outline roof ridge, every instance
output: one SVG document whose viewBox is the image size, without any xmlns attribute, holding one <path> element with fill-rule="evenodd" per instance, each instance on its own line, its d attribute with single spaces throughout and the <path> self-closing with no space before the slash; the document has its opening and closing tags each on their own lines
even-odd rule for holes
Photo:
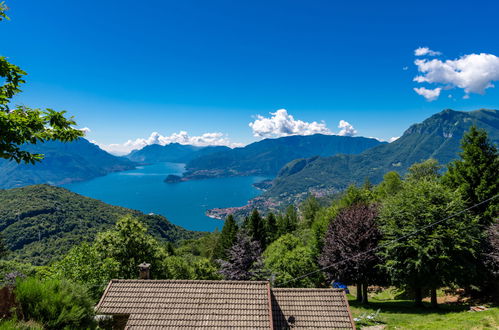
<svg viewBox="0 0 499 330">
<path fill-rule="evenodd" d="M 109 282 L 120 283 L 126 282 L 133 283 L 212 283 L 235 284 L 263 284 L 265 285 L 269 283 L 269 281 L 248 281 L 226 280 L 186 280 L 164 279 L 113 279 Z"/>
</svg>

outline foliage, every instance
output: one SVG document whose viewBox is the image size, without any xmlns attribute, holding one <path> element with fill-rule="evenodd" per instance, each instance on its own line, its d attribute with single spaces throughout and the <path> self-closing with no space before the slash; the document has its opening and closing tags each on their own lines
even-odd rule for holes
<svg viewBox="0 0 499 330">
<path fill-rule="evenodd" d="M 267 236 L 265 229 L 265 225 L 264 220 L 260 215 L 257 209 L 253 209 L 252 213 L 248 219 L 247 228 L 247 232 L 249 236 L 252 241 L 257 241 L 262 249 L 265 249 L 266 246 Z"/>
<path fill-rule="evenodd" d="M 43 330 L 43 326 L 41 324 L 31 321 L 23 322 L 25 321 L 19 321 L 15 319 L 5 320 L 7 319 L 0 319 L 0 330 Z"/>
<path fill-rule="evenodd" d="M 45 329 L 71 329 L 92 327 L 93 323 L 93 302 L 87 294 L 85 287 L 65 280 L 51 279 L 42 280 L 30 277 L 23 280 L 18 281 L 15 290 L 16 298 L 21 308 L 25 321 L 32 320 L 42 323 Z"/>
<path fill-rule="evenodd" d="M 28 276 L 34 276 L 36 273 L 36 268 L 30 264 L 26 263 L 21 263 L 17 261 L 13 260 L 0 260 L 0 287 L 5 284 L 10 285 L 14 285 L 17 277 L 22 278 Z"/>
<path fill-rule="evenodd" d="M 302 226 L 306 228 L 310 227 L 314 219 L 316 214 L 319 210 L 320 209 L 320 205 L 317 199 L 314 195 L 310 194 L 300 206 L 300 209 L 302 217 Z"/>
<path fill-rule="evenodd" d="M 463 281 L 474 273 L 474 263 L 480 237 L 476 219 L 465 213 L 456 214 L 464 209 L 464 204 L 459 194 L 436 181 L 429 180 L 413 181 L 404 182 L 404 187 L 402 191 L 386 200 L 381 211 L 381 219 L 383 236 L 383 244 L 387 244 L 380 253 L 385 261 L 383 266 L 395 284 L 407 285 L 416 291 L 416 304 L 421 302 L 421 288 L 430 288 L 435 289 L 444 285 Z"/>
<path fill-rule="evenodd" d="M 293 205 L 289 205 L 286 209 L 286 210 L 285 214 L 279 214 L 277 221 L 278 232 L 278 236 L 281 236 L 287 233 L 290 233 L 296 230 L 298 226 L 298 215 L 296 209 Z"/>
<path fill-rule="evenodd" d="M 413 164 L 409 168 L 406 176 L 407 180 L 435 180 L 440 177 L 439 171 L 440 171 L 442 167 L 437 160 L 433 159 L 429 159 L 423 162 Z"/>
<path fill-rule="evenodd" d="M 227 251 L 232 247 L 235 242 L 238 229 L 237 225 L 232 214 L 227 217 L 224 223 L 222 230 L 216 244 L 213 254 L 213 259 L 216 260 L 218 259 L 225 260 L 227 259 Z"/>
<path fill-rule="evenodd" d="M 497 148 L 491 143 L 485 130 L 472 126 L 469 131 L 464 136 L 461 143 L 462 152 L 459 154 L 460 158 L 448 165 L 448 171 L 444 177 L 444 182 L 453 188 L 458 189 L 468 207 L 475 205 L 499 194 L 499 154 Z M 499 212 L 499 199 L 495 199 L 488 203 L 478 206 L 470 211 L 474 214 L 480 215 L 482 225 L 491 224 L 494 218 Z"/>
<path fill-rule="evenodd" d="M 137 278 L 137 266 L 143 262 L 151 263 L 151 272 L 154 278 L 164 276 L 161 264 L 163 259 L 167 257 L 166 252 L 153 237 L 147 233 L 147 227 L 137 219 L 130 216 L 125 216 L 118 221 L 113 229 L 102 233 L 99 233 L 95 242 L 95 248 L 101 256 L 115 260 L 119 265 L 117 273 L 118 277 L 123 278 Z"/>
<path fill-rule="evenodd" d="M 321 283 L 322 279 L 321 273 L 317 272 L 315 275 L 296 280 L 293 279 L 304 274 L 318 270 L 318 266 L 314 259 L 311 249 L 303 244 L 301 240 L 292 234 L 285 234 L 270 245 L 265 251 L 263 255 L 265 268 L 271 273 L 274 281 L 274 285 L 278 286 L 283 285 L 286 287 L 316 287 Z"/>
<path fill-rule="evenodd" d="M 199 238 L 183 240 L 179 241 L 179 247 L 175 251 L 175 255 L 189 255 L 200 256 L 205 258 L 212 259 L 217 245 L 220 234 L 219 232 L 215 232 L 211 233 L 207 233 L 199 237 Z"/>
<path fill-rule="evenodd" d="M 269 212 L 266 217 L 265 220 L 266 241 L 267 246 L 277 239 L 278 231 L 277 220 L 275 215 L 271 212 Z"/>
<path fill-rule="evenodd" d="M 379 272 L 376 268 L 381 262 L 378 256 L 372 250 L 378 247 L 379 242 L 381 239 L 381 234 L 377 223 L 378 209 L 377 205 L 361 203 L 357 203 L 340 211 L 336 217 L 330 224 L 324 240 L 324 247 L 319 259 L 319 264 L 323 267 L 329 267 L 325 270 L 330 280 L 337 280 L 347 283 L 357 283 L 358 287 L 363 286 L 364 292 L 362 298 L 364 302 L 367 302 L 367 285 L 376 283 L 379 278 Z"/>
<path fill-rule="evenodd" d="M 82 131 L 71 127 L 76 124 L 72 118 L 65 118 L 65 111 L 58 112 L 51 109 L 42 110 L 40 109 L 31 109 L 25 106 L 18 106 L 11 110 L 9 104 L 13 96 L 21 91 L 20 85 L 25 83 L 24 77 L 27 73 L 15 65 L 10 63 L 3 55 L 0 59 L 0 77 L 4 84 L 0 88 L 0 158 L 33 164 L 43 158 L 42 154 L 31 153 L 22 149 L 22 145 L 26 143 L 36 144 L 37 142 L 41 142 L 53 140 L 68 141 L 72 141 L 84 135 Z M 0 2 L 0 21 L 8 18 L 5 13 L 7 9 L 4 2 Z"/>
<path fill-rule="evenodd" d="M 61 279 L 64 279 L 87 286 L 91 295 L 94 299 L 98 299 L 106 286 L 111 279 L 116 278 L 120 268 L 120 264 L 114 259 L 110 258 L 106 258 L 99 254 L 95 247 L 87 243 L 73 247 L 63 259 L 51 265 L 49 269 L 51 271 L 49 276 Z"/>
<path fill-rule="evenodd" d="M 8 250 L 4 241 L 4 239 L 2 234 L 0 231 L 0 260 L 7 256 L 9 250 Z"/>
<path fill-rule="evenodd" d="M 390 171 L 383 176 L 383 180 L 375 189 L 375 193 L 378 197 L 382 199 L 387 197 L 392 196 L 399 192 L 402 188 L 402 181 L 401 177 L 398 173 L 394 171 Z"/>
<path fill-rule="evenodd" d="M 201 233 L 189 231 L 172 224 L 162 216 L 156 215 L 145 215 L 137 211 L 106 204 L 100 201 L 79 195 L 62 188 L 45 185 L 27 187 L 7 190 L 0 190 L 0 230 L 4 236 L 6 245 L 11 251 L 8 258 L 14 258 L 40 266 L 59 259 L 73 247 L 82 243 L 93 241 L 98 233 L 110 229 L 118 219 L 127 215 L 131 215 L 143 221 L 149 228 L 148 233 L 154 236 L 161 242 L 169 241 L 174 242 L 184 239 L 199 237 Z"/>
<path fill-rule="evenodd" d="M 260 265 L 259 261 L 261 253 L 261 248 L 258 241 L 252 241 L 250 237 L 242 231 L 238 232 L 236 242 L 229 251 L 229 257 L 227 261 L 221 260 L 220 263 L 221 266 L 220 273 L 226 280 L 248 280 L 252 279 L 256 271 L 255 267 Z"/>
</svg>

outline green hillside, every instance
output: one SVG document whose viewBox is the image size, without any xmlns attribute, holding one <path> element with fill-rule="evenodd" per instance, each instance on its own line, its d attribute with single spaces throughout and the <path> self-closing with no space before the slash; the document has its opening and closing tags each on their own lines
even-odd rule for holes
<svg viewBox="0 0 499 330">
<path fill-rule="evenodd" d="M 97 233 L 110 228 L 115 223 L 117 219 L 127 214 L 131 214 L 139 218 L 148 225 L 150 233 L 160 240 L 173 242 L 183 239 L 198 237 L 200 233 L 189 231 L 178 226 L 171 224 L 165 217 L 157 215 L 146 215 L 140 212 L 120 207 L 109 205 L 100 201 L 79 195 L 62 188 L 48 185 L 36 185 L 6 190 L 0 190 L 0 230 L 10 251 L 10 258 L 18 258 L 38 265 L 45 264 L 64 255 L 71 247 L 83 241 L 92 241 Z"/>
<path fill-rule="evenodd" d="M 208 177 L 250 175 L 276 175 L 281 167 L 293 159 L 316 156 L 328 156 L 338 154 L 356 154 L 383 143 L 375 139 L 360 137 L 354 137 L 316 134 L 307 136 L 291 136 L 274 139 L 267 139 L 253 143 L 241 148 L 237 148 L 215 153 L 194 159 L 186 165 L 185 179 L 199 179 Z"/>
<path fill-rule="evenodd" d="M 114 156 L 101 149 L 96 145 L 82 138 L 76 141 L 66 143 L 55 141 L 51 141 L 34 145 L 27 145 L 25 149 L 31 152 L 44 154 L 46 158 L 34 165 L 30 164 L 17 164 L 17 162 L 0 159 L 0 188 L 4 189 L 29 185 L 47 183 L 57 185 L 86 180 L 113 172 L 131 169 L 136 165 L 129 160 L 121 157 Z"/>
<path fill-rule="evenodd" d="M 447 109 L 430 117 L 421 123 L 413 125 L 405 131 L 402 137 L 392 143 L 380 145 L 357 155 L 338 155 L 330 157 L 316 157 L 309 159 L 297 159 L 287 164 L 281 169 L 272 186 L 264 196 L 278 198 L 283 200 L 292 199 L 299 194 L 305 194 L 311 191 L 318 193 L 329 193 L 341 190 L 352 183 L 361 184 L 367 177 L 373 183 L 379 183 L 386 172 L 395 171 L 404 174 L 411 164 L 430 158 L 434 158 L 444 165 L 458 156 L 460 141 L 464 133 L 473 124 L 487 131 L 492 142 L 499 144 L 499 111 L 485 109 L 468 112 L 463 112 Z"/>
</svg>

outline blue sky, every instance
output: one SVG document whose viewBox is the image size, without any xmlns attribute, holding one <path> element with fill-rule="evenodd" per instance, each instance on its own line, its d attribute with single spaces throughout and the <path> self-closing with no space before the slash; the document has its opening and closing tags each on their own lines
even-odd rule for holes
<svg viewBox="0 0 499 330">
<path fill-rule="evenodd" d="M 324 123 L 329 131 L 337 133 L 339 120 L 344 120 L 354 127 L 358 135 L 387 139 L 400 135 L 409 125 L 443 109 L 470 110 L 480 108 L 498 108 L 499 88 L 485 88 L 477 78 L 485 70 L 492 73 L 489 83 L 493 83 L 499 73 L 496 58 L 488 57 L 487 67 L 480 66 L 482 58 L 470 58 L 465 77 L 447 80 L 438 75 L 441 67 L 431 68 L 421 83 L 412 80 L 419 74 L 414 50 L 426 46 L 442 55 L 417 57 L 423 59 L 455 60 L 471 54 L 499 55 L 497 16 L 499 5 L 496 1 L 246 1 L 164 1 L 155 0 L 143 1 L 113 0 L 65 1 L 7 0 L 11 22 L 1 22 L 2 40 L 0 52 L 29 73 L 23 93 L 15 98 L 15 103 L 69 111 L 77 120 L 80 127 L 90 127 L 88 138 L 102 144 L 123 143 L 129 139 L 146 138 L 155 131 L 166 137 L 184 130 L 192 137 L 209 132 L 222 132 L 231 142 L 247 143 L 257 139 L 248 124 L 261 116 L 270 117 L 269 113 L 283 108 L 298 121 Z M 414 91 L 414 87 L 438 90 L 439 97 L 431 102 Z"/>
</svg>

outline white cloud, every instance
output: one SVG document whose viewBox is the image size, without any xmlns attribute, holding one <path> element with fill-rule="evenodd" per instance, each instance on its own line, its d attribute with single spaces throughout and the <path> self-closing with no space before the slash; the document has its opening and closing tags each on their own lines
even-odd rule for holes
<svg viewBox="0 0 499 330">
<path fill-rule="evenodd" d="M 134 140 L 129 140 L 121 144 L 98 144 L 103 149 L 113 154 L 120 155 L 127 154 L 133 150 L 140 149 L 148 145 L 156 144 L 163 145 L 174 143 L 185 144 L 199 146 L 220 146 L 222 145 L 232 147 L 240 146 L 243 144 L 236 143 L 232 143 L 225 134 L 219 132 L 205 133 L 199 136 L 191 136 L 185 131 L 179 131 L 181 132 L 171 134 L 170 136 L 164 136 L 155 131 L 147 138 L 138 138 Z"/>
<path fill-rule="evenodd" d="M 338 127 L 339 128 L 341 129 L 338 133 L 337 135 L 344 136 L 353 136 L 358 133 L 357 132 L 353 126 L 347 122 L 343 120 L 340 120 Z"/>
<path fill-rule="evenodd" d="M 82 131 L 85 135 L 91 132 L 91 129 L 87 127 L 84 127 L 78 130 Z"/>
<path fill-rule="evenodd" d="M 417 59 L 415 63 L 421 75 L 415 77 L 414 81 L 421 83 L 440 84 L 444 89 L 458 88 L 463 89 L 465 93 L 465 98 L 468 98 L 470 93 L 484 94 L 486 89 L 495 87 L 491 82 L 499 80 L 499 57 L 491 54 L 479 53 L 481 54 L 473 54 L 465 55 L 457 59 L 443 61 L 435 59 L 431 60 L 425 59 Z M 415 89 L 418 94 L 426 96 Z"/>
<path fill-rule="evenodd" d="M 395 141 L 401 137 L 392 137 L 387 141 L 390 143 Z"/>
<path fill-rule="evenodd" d="M 419 87 L 421 88 L 413 88 L 414 91 L 418 94 L 426 98 L 426 100 L 430 102 L 436 100 L 439 96 L 442 88 L 428 89 L 424 87 Z"/>
<path fill-rule="evenodd" d="M 269 119 L 258 114 L 256 121 L 249 123 L 255 137 L 265 138 L 286 136 L 293 135 L 298 135 L 327 134 L 332 134 L 324 122 L 319 123 L 315 121 L 311 122 L 305 122 L 301 120 L 297 120 L 284 109 L 280 109 L 273 113 Z"/>
<path fill-rule="evenodd" d="M 326 125 L 325 122 L 307 122 L 295 119 L 292 115 L 288 113 L 286 109 L 280 109 L 275 112 L 271 113 L 269 118 L 258 115 L 256 120 L 255 120 L 249 124 L 255 137 L 264 138 L 271 138 L 295 135 L 305 135 L 322 134 L 329 135 L 352 136 L 358 133 L 353 126 L 344 120 L 340 120 L 338 127 L 341 130 L 337 133 L 332 132 Z"/>
<path fill-rule="evenodd" d="M 442 54 L 441 52 L 435 51 L 432 50 L 427 47 L 418 47 L 414 52 L 415 56 L 437 56 Z"/>
</svg>

